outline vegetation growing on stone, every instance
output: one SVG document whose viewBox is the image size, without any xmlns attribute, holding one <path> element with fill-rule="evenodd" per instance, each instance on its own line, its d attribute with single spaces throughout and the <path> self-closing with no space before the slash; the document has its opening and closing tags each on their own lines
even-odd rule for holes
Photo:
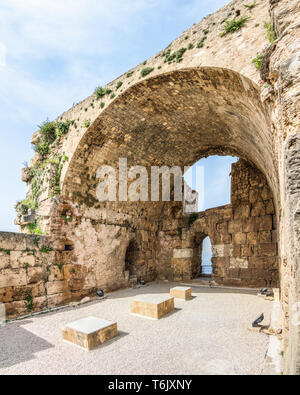
<svg viewBox="0 0 300 395">
<path fill-rule="evenodd" d="M 38 220 L 37 220 L 33 223 L 31 223 L 26 225 L 27 229 L 30 234 L 43 235 L 43 233 L 39 226 Z"/>
<path fill-rule="evenodd" d="M 48 253 L 52 251 L 52 248 L 49 247 L 45 245 L 43 245 L 40 250 L 42 253 Z"/>
<path fill-rule="evenodd" d="M 86 120 L 84 121 L 82 126 L 86 128 L 88 128 L 90 126 L 91 122 L 90 120 Z"/>
<path fill-rule="evenodd" d="M 178 227 L 177 230 L 177 234 L 180 239 L 182 238 L 182 228 Z"/>
<path fill-rule="evenodd" d="M 37 153 L 44 157 L 48 155 L 50 151 L 50 146 L 54 143 L 56 139 L 61 137 L 61 136 L 65 135 L 69 132 L 70 124 L 71 124 L 69 120 L 62 122 L 50 122 L 47 119 L 43 124 L 39 126 L 39 132 L 40 136 L 38 141 L 34 148 Z"/>
<path fill-rule="evenodd" d="M 197 48 L 203 48 L 204 47 L 204 43 L 207 38 L 207 36 L 203 36 L 203 37 L 199 42 L 197 45 Z"/>
<path fill-rule="evenodd" d="M 34 305 L 33 302 L 33 298 L 29 290 L 26 297 L 25 296 L 26 306 L 27 310 L 29 311 L 33 310 Z"/>
<path fill-rule="evenodd" d="M 188 46 L 188 50 L 192 50 L 194 47 L 194 46 L 191 42 Z"/>
<path fill-rule="evenodd" d="M 177 62 L 181 62 L 184 54 L 186 52 L 187 48 L 181 48 L 177 51 L 172 53 L 171 50 L 172 49 L 168 49 L 165 53 L 164 51 L 163 55 L 165 58 L 164 62 L 166 63 Z"/>
<path fill-rule="evenodd" d="M 194 213 L 190 215 L 188 221 L 188 225 L 191 226 L 192 226 L 194 222 L 198 219 L 198 214 L 196 213 Z"/>
<path fill-rule="evenodd" d="M 224 30 L 220 35 L 222 37 L 223 37 L 230 33 L 233 33 L 239 30 L 243 27 L 244 27 L 249 17 L 245 16 L 238 19 L 235 18 L 231 20 L 227 20 L 225 21 Z"/>
<path fill-rule="evenodd" d="M 128 78 L 130 78 L 134 73 L 134 71 L 130 71 L 132 72 L 128 72 L 126 76 Z"/>
<path fill-rule="evenodd" d="M 256 3 L 251 3 L 253 4 L 244 4 L 244 7 L 250 10 L 253 9 L 256 5 Z"/>
<path fill-rule="evenodd" d="M 54 176 L 50 181 L 50 185 L 52 194 L 52 196 L 58 195 L 61 193 L 60 186 L 60 180 L 62 169 L 64 164 L 68 159 L 69 158 L 65 155 L 61 155 L 58 159 L 52 161 L 52 162 L 56 167 L 55 171 Z"/>
<path fill-rule="evenodd" d="M 277 39 L 277 35 L 275 30 L 272 24 L 270 23 L 265 23 L 264 27 L 266 28 L 267 32 L 266 31 L 266 36 L 270 43 L 272 43 Z"/>
<path fill-rule="evenodd" d="M 103 102 L 100 103 L 100 107 L 102 110 L 105 106 L 105 103 Z"/>
<path fill-rule="evenodd" d="M 257 54 L 257 55 L 252 61 L 252 62 L 258 70 L 259 68 L 260 70 L 262 63 L 262 62 L 264 55 L 262 54 Z"/>
<path fill-rule="evenodd" d="M 123 82 L 119 81 L 116 86 L 117 91 L 123 84 Z"/>
<path fill-rule="evenodd" d="M 108 95 L 113 91 L 109 88 L 105 89 L 102 87 L 97 87 L 94 92 L 95 95 L 97 100 L 98 100 L 106 95 Z"/>
<path fill-rule="evenodd" d="M 148 68 L 143 68 L 141 71 L 141 76 L 144 77 L 151 73 L 154 69 L 155 68 L 146 67 Z"/>
</svg>

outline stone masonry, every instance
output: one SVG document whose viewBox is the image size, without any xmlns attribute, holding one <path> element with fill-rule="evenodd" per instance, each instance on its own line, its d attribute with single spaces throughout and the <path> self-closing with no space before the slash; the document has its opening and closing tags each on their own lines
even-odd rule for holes
<svg viewBox="0 0 300 395">
<path fill-rule="evenodd" d="M 96 92 L 64 113 L 53 123 L 33 135 L 32 142 L 38 149 L 29 166 L 23 170 L 22 179 L 28 184 L 26 200 L 17 205 L 18 215 L 16 221 L 23 233 L 47 233 L 51 239 L 66 240 L 67 251 L 55 251 L 67 268 L 77 264 L 79 273 L 89 273 L 90 280 L 69 278 L 69 269 L 58 282 L 67 286 L 66 297 L 56 301 L 60 304 L 92 288 L 116 289 L 127 286 L 140 277 L 149 281 L 159 278 L 191 278 L 199 272 L 199 257 L 203 236 L 210 235 L 214 248 L 214 282 L 235 285 L 274 285 L 280 278 L 281 303 L 283 319 L 284 373 L 291 374 L 300 373 L 300 327 L 293 324 L 293 317 L 300 305 L 300 206 L 300 128 L 300 4 L 299 0 L 258 0 L 250 6 L 241 0 L 234 0 L 212 15 L 208 16 L 185 32 L 165 49 Z M 235 155 L 242 159 L 233 170 L 233 191 L 231 205 L 200 213 L 198 219 L 191 224 L 190 217 L 182 215 L 182 207 L 164 202 L 100 202 L 96 200 L 97 170 L 102 164 L 116 167 L 120 158 L 127 158 L 129 166 L 191 166 L 200 159 L 211 155 Z M 22 236 L 23 249 L 12 243 L 2 248 L 16 253 L 2 256 L 2 263 L 11 273 L 1 273 L 2 288 L 8 287 L 5 297 L 7 302 L 24 306 L 14 314 L 21 313 L 26 307 L 23 296 L 14 302 L 10 292 L 16 297 L 15 288 L 30 285 L 31 273 L 19 252 L 26 250 L 27 236 Z M 243 27 L 225 35 L 225 22 L 245 18 Z M 34 290 L 40 299 L 49 293 L 45 286 L 49 281 L 45 275 L 41 292 Z M 58 284 L 54 284 L 53 295 L 62 293 Z M 20 237 L 6 235 L 8 241 Z M 32 266 L 41 264 L 36 260 Z"/>
</svg>

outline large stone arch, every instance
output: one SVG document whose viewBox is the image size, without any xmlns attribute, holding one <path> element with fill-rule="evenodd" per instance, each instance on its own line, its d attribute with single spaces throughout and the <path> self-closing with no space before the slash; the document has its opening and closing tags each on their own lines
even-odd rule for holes
<svg viewBox="0 0 300 395">
<path fill-rule="evenodd" d="M 278 190 L 278 172 L 271 126 L 267 107 L 261 101 L 259 87 L 252 81 L 236 72 L 227 69 L 206 67 L 180 70 L 171 72 L 145 80 L 131 87 L 116 99 L 88 128 L 77 147 L 61 180 L 62 198 L 63 203 L 58 208 L 57 217 L 53 213 L 52 220 L 56 224 L 66 204 L 72 208 L 76 222 L 58 228 L 62 234 L 74 243 L 74 248 L 78 263 L 88 266 L 95 273 L 96 285 L 110 289 L 126 286 L 129 277 L 124 271 L 123 256 L 130 240 L 135 237 L 140 247 L 137 277 L 152 280 L 158 277 L 174 279 L 185 278 L 173 274 L 178 270 L 171 265 L 170 248 L 164 248 L 165 234 L 161 233 L 168 224 L 168 218 L 177 221 L 176 216 L 171 213 L 178 209 L 178 227 L 181 220 L 180 204 L 173 202 L 109 202 L 101 203 L 96 199 L 97 169 L 102 165 L 109 165 L 118 169 L 119 158 L 127 158 L 129 167 L 137 165 L 149 166 L 190 166 L 203 157 L 215 154 L 225 155 L 230 154 L 239 156 L 262 172 L 266 178 L 275 198 L 276 207 L 280 206 Z M 179 240 L 165 241 L 176 249 Z M 159 238 L 159 247 L 155 244 Z M 184 248 L 184 244 L 180 243 L 180 248 Z"/>
<path fill-rule="evenodd" d="M 121 95 L 93 122 L 80 141 L 61 180 L 63 195 L 67 198 L 72 198 L 72 194 L 83 187 L 81 177 L 86 177 L 88 167 L 90 175 L 102 164 L 116 165 L 120 157 L 128 157 L 128 164 L 190 166 L 198 160 L 212 154 L 232 154 L 240 156 L 257 166 L 266 176 L 273 192 L 278 197 L 278 170 L 276 166 L 276 155 L 268 109 L 261 101 L 259 87 L 249 79 L 236 72 L 227 69 L 203 67 L 178 70 L 147 79 L 129 88 Z"/>
</svg>

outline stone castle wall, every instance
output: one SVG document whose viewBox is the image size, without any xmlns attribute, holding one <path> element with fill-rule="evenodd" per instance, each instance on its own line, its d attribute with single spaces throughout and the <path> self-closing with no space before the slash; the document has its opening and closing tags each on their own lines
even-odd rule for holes
<svg viewBox="0 0 300 395">
<path fill-rule="evenodd" d="M 171 214 L 168 214 L 159 237 L 157 255 L 158 277 L 162 279 L 177 280 L 187 280 L 198 276 L 201 263 L 201 247 L 204 239 L 209 235 L 212 245 L 213 259 L 212 257 L 213 271 L 212 279 L 215 284 L 221 285 L 251 287 L 277 287 L 279 283 L 279 264 L 277 240 L 277 230 L 274 202 L 272 194 L 263 174 L 245 161 L 241 160 L 232 165 L 232 182 L 231 201 L 230 205 L 210 209 L 204 212 L 199 213 L 193 222 L 189 224 L 191 216 L 185 216 L 170 223 Z"/>
<path fill-rule="evenodd" d="M 140 244 L 137 251 L 129 254 L 132 263 L 139 275 L 151 279 L 161 270 L 162 262 L 170 258 L 168 247 L 176 256 L 168 275 L 181 270 L 190 257 L 191 241 L 185 238 L 184 221 L 176 206 L 138 204 L 100 205 L 95 202 L 94 190 L 96 169 L 103 164 L 115 165 L 119 157 L 127 157 L 130 164 L 181 166 L 191 165 L 201 158 L 214 154 L 233 154 L 251 163 L 263 173 L 273 194 L 276 214 L 260 214 L 269 209 L 265 200 L 259 201 L 253 212 L 260 213 L 257 217 L 246 208 L 251 198 L 250 193 L 241 210 L 248 215 L 246 227 L 239 225 L 224 245 L 240 245 L 248 248 L 235 248 L 239 264 L 247 255 L 249 266 L 253 264 L 252 254 L 264 254 L 264 259 L 256 270 L 265 267 L 266 254 L 275 253 L 273 236 L 278 232 L 278 254 L 280 261 L 281 302 L 284 319 L 284 356 L 286 373 L 300 372 L 300 327 L 294 325 L 293 317 L 300 304 L 299 238 L 300 220 L 299 160 L 300 156 L 299 134 L 300 114 L 299 100 L 300 80 L 300 0 L 259 0 L 251 10 L 240 0 L 234 0 L 214 14 L 207 17 L 186 31 L 167 48 L 106 86 L 105 94 L 98 100 L 94 94 L 64 113 L 56 121 L 68 123 L 68 131 L 58 136 L 46 157 L 36 154 L 22 176 L 28 184 L 28 199 L 35 199 L 34 212 L 30 209 L 25 214 L 22 205 L 17 220 L 22 232 L 28 232 L 27 223 L 39 225 L 44 232 L 69 239 L 73 246 L 76 263 L 96 272 L 95 285 L 111 286 L 109 279 L 115 276 L 113 287 L 128 284 L 130 272 L 118 262 L 125 260 L 129 244 L 135 238 Z M 231 34 L 219 36 L 224 30 L 224 20 L 249 16 L 244 27 Z M 224 214 L 228 208 L 220 209 L 216 216 L 222 223 L 239 222 L 239 209 L 233 200 L 231 214 Z M 227 273 L 216 272 L 217 278 L 221 279 L 228 274 L 234 279 L 246 269 L 242 267 L 231 267 L 227 261 Z M 61 224 L 64 207 L 69 207 L 74 221 Z M 177 230 L 173 227 L 175 215 L 180 224 L 182 241 L 176 239 Z M 248 242 L 255 233 L 259 239 L 260 248 Z M 41 135 L 37 131 L 31 141 L 36 145 Z M 159 233 L 161 246 L 154 247 Z M 162 222 L 163 215 L 171 216 Z M 196 236 L 199 244 L 202 234 Z M 270 23 L 268 33 L 265 22 Z M 259 67 L 253 65 L 254 57 Z M 212 218 L 207 212 L 204 217 Z M 193 272 L 188 266 L 185 271 Z M 215 259 L 230 257 L 220 256 Z"/>
<path fill-rule="evenodd" d="M 94 273 L 90 273 L 86 267 L 72 263 L 73 259 L 73 252 L 69 251 L 65 240 L 52 239 L 47 237 L 42 237 L 12 233 L 0 232 L 0 302 L 5 303 L 7 318 L 17 317 L 35 312 L 49 309 L 60 305 L 64 305 L 75 300 L 79 300 L 95 291 L 95 278 Z"/>
</svg>

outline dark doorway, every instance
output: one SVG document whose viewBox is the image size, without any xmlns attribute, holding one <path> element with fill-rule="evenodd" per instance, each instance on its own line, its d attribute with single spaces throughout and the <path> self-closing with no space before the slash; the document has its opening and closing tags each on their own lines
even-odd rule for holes
<svg viewBox="0 0 300 395">
<path fill-rule="evenodd" d="M 132 276 L 136 274 L 135 265 L 135 263 L 138 257 L 138 246 L 136 241 L 134 240 L 132 240 L 129 244 L 126 251 L 125 260 L 125 271 L 129 271 L 130 276 Z"/>
</svg>

